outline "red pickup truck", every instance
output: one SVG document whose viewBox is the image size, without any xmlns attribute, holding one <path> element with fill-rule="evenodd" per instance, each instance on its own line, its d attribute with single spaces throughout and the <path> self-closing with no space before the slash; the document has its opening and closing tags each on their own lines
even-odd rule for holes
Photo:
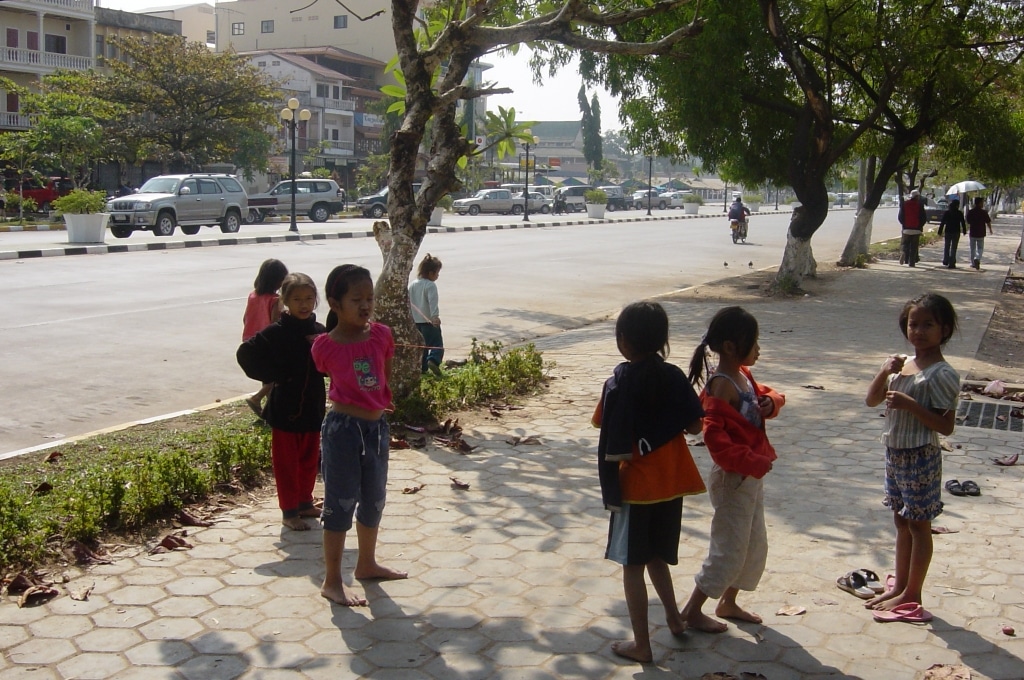
<svg viewBox="0 0 1024 680">
<path fill-rule="evenodd" d="M 25 198 L 30 198 L 34 200 L 39 212 L 48 212 L 51 208 L 52 202 L 57 198 L 67 194 L 72 190 L 73 185 L 70 179 L 55 177 L 51 177 L 44 183 L 34 179 L 26 179 L 22 181 L 20 191 L 17 179 L 9 179 L 5 181 L 5 187 L 7 191 L 16 194 L 20 194 Z"/>
</svg>

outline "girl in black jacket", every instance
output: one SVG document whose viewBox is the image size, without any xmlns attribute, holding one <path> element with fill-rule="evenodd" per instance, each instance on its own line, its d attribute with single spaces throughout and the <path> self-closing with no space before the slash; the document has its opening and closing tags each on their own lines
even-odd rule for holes
<svg viewBox="0 0 1024 680">
<path fill-rule="evenodd" d="M 293 272 L 285 278 L 281 288 L 281 301 L 286 310 L 278 320 L 242 344 L 236 355 L 239 364 L 249 378 L 275 384 L 262 415 L 272 429 L 272 443 L 271 448 L 273 468 L 284 526 L 294 530 L 309 530 L 303 517 L 315 517 L 320 514 L 313 501 L 313 492 L 320 461 L 320 428 L 324 418 L 326 398 L 323 374 L 319 373 L 314 365 L 311 354 L 312 341 L 317 335 L 326 332 L 324 326 L 316 321 L 314 313 L 318 300 L 316 285 L 308 275 Z"/>
</svg>

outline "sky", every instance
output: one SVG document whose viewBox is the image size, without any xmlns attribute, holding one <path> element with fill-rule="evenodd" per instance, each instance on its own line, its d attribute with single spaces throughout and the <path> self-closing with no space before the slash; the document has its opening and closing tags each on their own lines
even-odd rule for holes
<svg viewBox="0 0 1024 680">
<path fill-rule="evenodd" d="M 581 116 L 577 99 L 580 83 L 576 63 L 563 68 L 554 78 L 546 78 L 542 87 L 533 84 L 530 70 L 528 66 L 530 51 L 523 48 L 517 56 L 506 56 L 490 55 L 484 60 L 494 66 L 486 72 L 485 77 L 503 87 L 514 89 L 514 94 L 488 97 L 488 108 L 496 112 L 499 105 L 506 108 L 515 107 L 517 120 L 552 121 L 579 120 Z M 96 4 L 105 8 L 132 11 L 187 3 L 191 0 L 95 0 Z M 620 129 L 617 100 L 601 87 L 597 91 L 601 106 L 602 132 Z M 588 87 L 588 93 L 592 95 L 596 89 Z"/>
</svg>

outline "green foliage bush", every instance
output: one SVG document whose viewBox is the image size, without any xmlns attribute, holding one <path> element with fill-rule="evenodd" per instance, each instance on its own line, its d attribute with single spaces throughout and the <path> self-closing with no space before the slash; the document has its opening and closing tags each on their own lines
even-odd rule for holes
<svg viewBox="0 0 1024 680">
<path fill-rule="evenodd" d="M 689 203 L 694 204 L 703 205 L 704 202 L 702 197 L 698 194 L 691 193 L 687 193 L 682 196 L 682 202 L 685 204 Z"/>
<path fill-rule="evenodd" d="M 607 203 L 607 193 L 600 189 L 592 189 L 584 192 L 585 203 L 596 205 L 603 205 Z"/>
<path fill-rule="evenodd" d="M 18 193 L 13 191 L 5 193 L 3 197 L 5 206 L 5 210 L 8 214 L 17 215 L 19 212 L 19 205 L 24 213 L 29 213 L 37 211 L 38 207 L 37 202 L 31 197 L 23 197 Z"/>
<path fill-rule="evenodd" d="M 102 212 L 106 206 L 106 194 L 101 191 L 92 191 L 84 189 L 74 189 L 66 195 L 58 198 L 52 202 L 52 206 L 58 215 L 66 214 L 90 214 Z"/>
<path fill-rule="evenodd" d="M 764 202 L 762 195 L 758 194 L 743 194 L 743 201 L 746 203 L 756 203 L 760 204 Z"/>
</svg>

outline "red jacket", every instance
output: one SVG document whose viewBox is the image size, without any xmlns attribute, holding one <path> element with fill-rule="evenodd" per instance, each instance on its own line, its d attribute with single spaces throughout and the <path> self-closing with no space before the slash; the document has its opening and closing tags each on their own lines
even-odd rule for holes
<svg viewBox="0 0 1024 680">
<path fill-rule="evenodd" d="M 724 470 L 754 477 L 760 479 L 770 470 L 771 464 L 778 457 L 768 439 L 764 427 L 759 428 L 752 425 L 728 402 L 708 394 L 705 387 L 700 396 L 705 413 L 703 424 L 703 437 L 708 450 L 714 462 Z M 768 418 L 774 418 L 785 403 L 785 396 L 766 386 L 757 384 L 748 370 L 740 367 L 753 386 L 757 397 L 767 396 L 773 401 L 775 408 Z"/>
</svg>

